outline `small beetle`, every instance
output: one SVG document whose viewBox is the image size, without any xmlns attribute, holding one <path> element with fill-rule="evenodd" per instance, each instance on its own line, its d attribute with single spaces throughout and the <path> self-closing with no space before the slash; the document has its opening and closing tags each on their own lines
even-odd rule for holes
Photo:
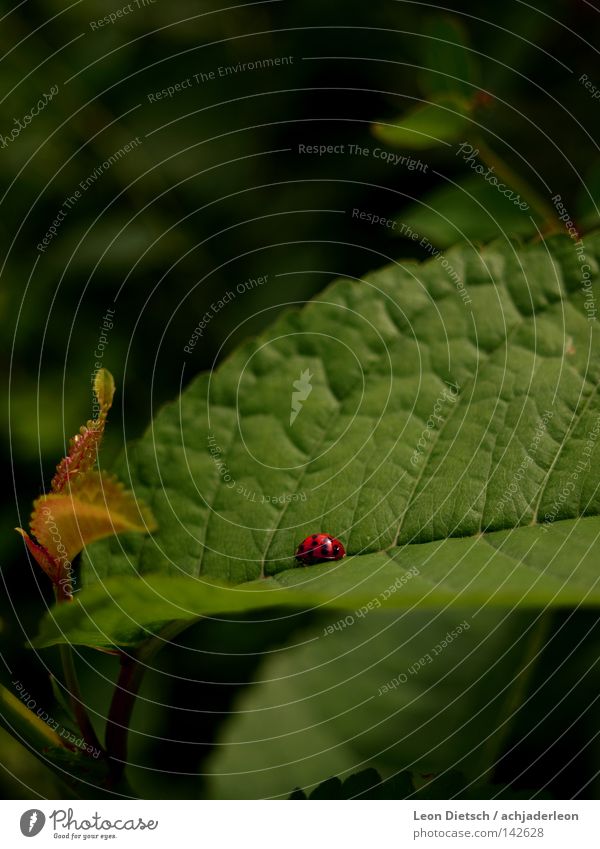
<svg viewBox="0 0 600 849">
<path fill-rule="evenodd" d="M 310 565 L 321 562 L 334 561 L 342 559 L 346 553 L 343 545 L 337 538 L 325 533 L 319 533 L 308 537 L 299 545 L 295 555 L 296 559 L 304 565 Z"/>
</svg>

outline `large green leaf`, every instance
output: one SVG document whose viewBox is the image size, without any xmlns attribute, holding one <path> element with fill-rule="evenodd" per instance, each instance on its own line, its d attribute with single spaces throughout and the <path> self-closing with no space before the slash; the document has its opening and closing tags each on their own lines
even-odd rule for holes
<svg viewBox="0 0 600 849">
<path fill-rule="evenodd" d="M 541 604 L 600 601 L 594 553 L 600 526 L 598 431 L 600 421 L 598 337 L 588 298 L 581 290 L 581 265 L 571 240 L 560 238 L 518 249 L 507 242 L 477 252 L 463 245 L 422 264 L 397 262 L 359 280 L 339 280 L 303 309 L 287 312 L 260 338 L 246 343 L 213 373 L 195 379 L 179 399 L 159 412 L 145 437 L 128 452 L 121 475 L 152 508 L 160 529 L 152 537 L 113 538 L 89 547 L 82 572 L 84 588 L 74 605 L 65 605 L 44 623 L 40 644 L 69 639 L 94 644 L 133 643 L 163 622 L 267 606 L 324 604 L 351 608 L 376 598 L 392 606 L 477 602 Z M 304 535 L 325 530 L 340 536 L 350 557 L 330 566 L 295 568 L 294 550 Z M 598 234 L 585 239 L 585 256 L 598 298 Z M 292 394 L 308 369 L 312 388 L 291 425 Z M 213 581 L 239 585 L 237 589 L 210 586 Z"/>
<path fill-rule="evenodd" d="M 432 608 L 481 604 L 530 607 L 600 603 L 597 546 L 600 533 L 600 522 L 596 517 L 555 523 L 547 529 L 528 527 L 424 544 L 403 546 L 388 552 L 355 556 L 335 566 L 322 565 L 286 570 L 273 577 L 231 586 L 219 585 L 211 581 L 151 573 L 140 578 L 114 577 L 88 587 L 73 603 L 61 605 L 45 617 L 35 645 L 40 647 L 67 642 L 93 646 L 136 645 L 171 622 L 189 623 L 206 616 L 247 613 L 265 608 L 290 607 L 294 612 L 314 608 L 344 609 L 353 620 L 380 609 Z"/>
</svg>

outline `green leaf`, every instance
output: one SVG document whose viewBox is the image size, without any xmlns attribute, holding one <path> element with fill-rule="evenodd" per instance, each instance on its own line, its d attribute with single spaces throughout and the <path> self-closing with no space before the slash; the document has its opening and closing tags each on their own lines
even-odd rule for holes
<svg viewBox="0 0 600 849">
<path fill-rule="evenodd" d="M 284 314 L 265 335 L 242 346 L 211 375 L 197 377 L 177 401 L 160 410 L 146 436 L 126 454 L 122 474 L 152 509 L 160 529 L 151 538 L 128 534 L 89 546 L 82 569 L 83 591 L 44 619 L 38 646 L 66 640 L 94 645 L 135 644 L 168 621 L 190 622 L 202 616 L 280 606 L 305 609 L 318 604 L 353 611 L 367 604 L 398 607 L 476 603 L 538 605 L 600 602 L 595 550 L 600 529 L 598 429 L 600 422 L 598 335 L 595 322 L 588 320 L 578 258 L 569 239 L 562 237 L 522 248 L 498 243 L 478 253 L 464 245 L 421 265 L 410 262 L 394 264 L 357 280 L 338 280 L 304 309 Z M 334 564 L 298 568 L 293 556 L 299 541 L 315 531 L 329 531 L 340 538 L 350 556 Z M 599 235 L 586 236 L 586 259 L 593 273 L 593 295 L 598 298 Z M 289 417 L 298 380 L 307 369 L 313 385 L 292 425 Z"/>
<path fill-rule="evenodd" d="M 421 54 L 423 69 L 420 74 L 420 84 L 428 96 L 435 97 L 442 95 L 459 95 L 468 99 L 472 98 L 479 83 L 479 69 L 477 61 L 468 47 L 468 40 L 464 29 L 458 20 L 446 16 L 436 15 L 428 20 L 423 29 L 423 40 Z"/>
<path fill-rule="evenodd" d="M 473 175 L 452 184 L 443 185 L 403 209 L 397 223 L 396 233 L 411 235 L 409 229 L 439 248 L 446 248 L 463 241 L 484 242 L 497 238 L 534 236 L 537 232 L 531 211 L 523 211 L 495 187 L 479 176 Z"/>
<path fill-rule="evenodd" d="M 418 150 L 445 145 L 464 139 L 472 124 L 467 114 L 467 105 L 456 98 L 439 98 L 438 100 L 417 106 L 406 112 L 395 124 L 379 123 L 373 125 L 373 132 L 378 139 L 388 145 Z"/>
<path fill-rule="evenodd" d="M 328 624 L 337 621 L 331 615 L 319 626 L 297 634 L 284 651 L 270 656 L 262 666 L 257 681 L 237 701 L 212 755 L 202 768 L 209 777 L 210 795 L 215 798 L 264 798 L 289 795 L 296 786 L 308 795 L 334 772 L 339 786 L 321 787 L 320 794 L 343 794 L 343 780 L 369 765 L 388 779 L 410 771 L 419 796 L 433 798 L 464 797 L 484 781 L 488 739 L 503 722 L 515 672 L 523 658 L 530 620 L 525 615 L 473 608 L 466 611 L 367 616 L 344 629 L 329 633 Z"/>
</svg>

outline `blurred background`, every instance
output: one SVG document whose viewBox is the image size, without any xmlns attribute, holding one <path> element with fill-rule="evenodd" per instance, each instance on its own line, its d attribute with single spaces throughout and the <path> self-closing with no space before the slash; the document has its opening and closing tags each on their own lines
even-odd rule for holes
<svg viewBox="0 0 600 849">
<path fill-rule="evenodd" d="M 91 414 L 90 376 L 99 361 L 114 373 L 119 391 L 104 449 L 105 464 L 147 427 L 157 407 L 179 395 L 180 385 L 221 360 L 243 339 L 257 333 L 291 303 L 308 300 L 337 275 L 359 276 L 393 258 L 426 258 L 428 251 L 402 233 L 401 223 L 417 227 L 439 249 L 459 240 L 537 236 L 530 224 L 505 205 L 486 218 L 467 193 L 485 191 L 451 144 L 401 150 L 374 133 L 372 124 L 390 125 L 440 90 L 434 68 L 440 52 L 426 35 L 448 25 L 463 45 L 448 61 L 469 83 L 462 93 L 482 139 L 549 205 L 557 192 L 582 230 L 594 225 L 600 186 L 598 136 L 600 105 L 591 84 L 598 85 L 599 12 L 586 0 L 546 0 L 538 9 L 516 0 L 486 7 L 474 2 L 448 3 L 446 8 L 405 0 L 350 4 L 339 0 L 254 2 L 223 11 L 216 2 L 82 0 L 66 7 L 55 0 L 27 0 L 1 16 L 0 149 L 3 343 L 5 496 L 2 505 L 1 681 L 7 685 L 17 676 L 43 705 L 51 696 L 47 670 L 56 664 L 51 651 L 38 655 L 25 647 L 52 593 L 42 577 L 32 571 L 13 526 L 26 524 L 32 500 L 43 490 L 71 435 Z M 235 625 L 201 624 L 163 651 L 143 687 L 144 701 L 135 714 L 132 757 L 141 766 L 131 778 L 142 794 L 160 796 L 245 795 L 244 775 L 217 786 L 210 777 L 238 705 L 253 704 L 274 655 L 286 659 L 285 643 L 295 638 L 285 620 L 273 620 L 253 630 L 253 645 Z M 528 684 L 532 694 L 504 746 L 511 751 L 495 778 L 526 794 L 598 796 L 598 710 L 581 710 L 597 697 L 598 621 L 595 611 L 565 611 L 553 617 L 556 636 Z M 3 730 L 0 792 L 4 797 L 62 797 L 66 789 Z M 115 670 L 113 659 L 82 654 L 82 686 L 100 715 L 105 711 Z M 219 298 L 245 280 L 267 275 L 269 280 L 216 311 L 191 356 L 183 351 L 194 329 Z M 416 742 L 408 752 L 400 746 L 374 764 L 385 772 L 401 769 L 409 755 L 425 770 L 430 765 Z M 398 222 L 396 227 L 370 223 L 352 214 L 354 208 Z M 519 637 L 534 614 L 514 617 L 504 627 Z M 298 777 L 295 772 L 264 792 L 291 793 Z M 410 168 L 374 151 L 410 156 L 421 165 Z M 346 762 L 372 764 L 369 746 Z M 24 120 L 45 93 L 48 101 L 30 121 Z M 474 721 L 469 740 L 481 739 L 485 726 Z M 305 150 L 313 145 L 332 146 L 322 155 Z M 255 746 L 247 756 L 260 762 L 265 753 Z M 296 631 L 319 626 L 309 620 L 294 624 Z M 373 752 L 385 749 L 386 737 L 373 742 Z M 399 730 L 387 727 L 389 746 Z M 461 225 L 447 227 L 441 213 Z M 460 746 L 445 757 L 461 759 Z"/>
</svg>

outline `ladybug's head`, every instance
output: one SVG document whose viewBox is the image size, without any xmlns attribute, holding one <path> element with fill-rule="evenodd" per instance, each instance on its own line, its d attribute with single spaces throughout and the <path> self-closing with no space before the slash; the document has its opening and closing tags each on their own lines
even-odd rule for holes
<svg viewBox="0 0 600 849">
<path fill-rule="evenodd" d="M 345 549 L 342 543 L 336 538 L 331 538 L 331 550 L 333 559 L 338 560 L 342 559 L 346 553 Z"/>
</svg>

